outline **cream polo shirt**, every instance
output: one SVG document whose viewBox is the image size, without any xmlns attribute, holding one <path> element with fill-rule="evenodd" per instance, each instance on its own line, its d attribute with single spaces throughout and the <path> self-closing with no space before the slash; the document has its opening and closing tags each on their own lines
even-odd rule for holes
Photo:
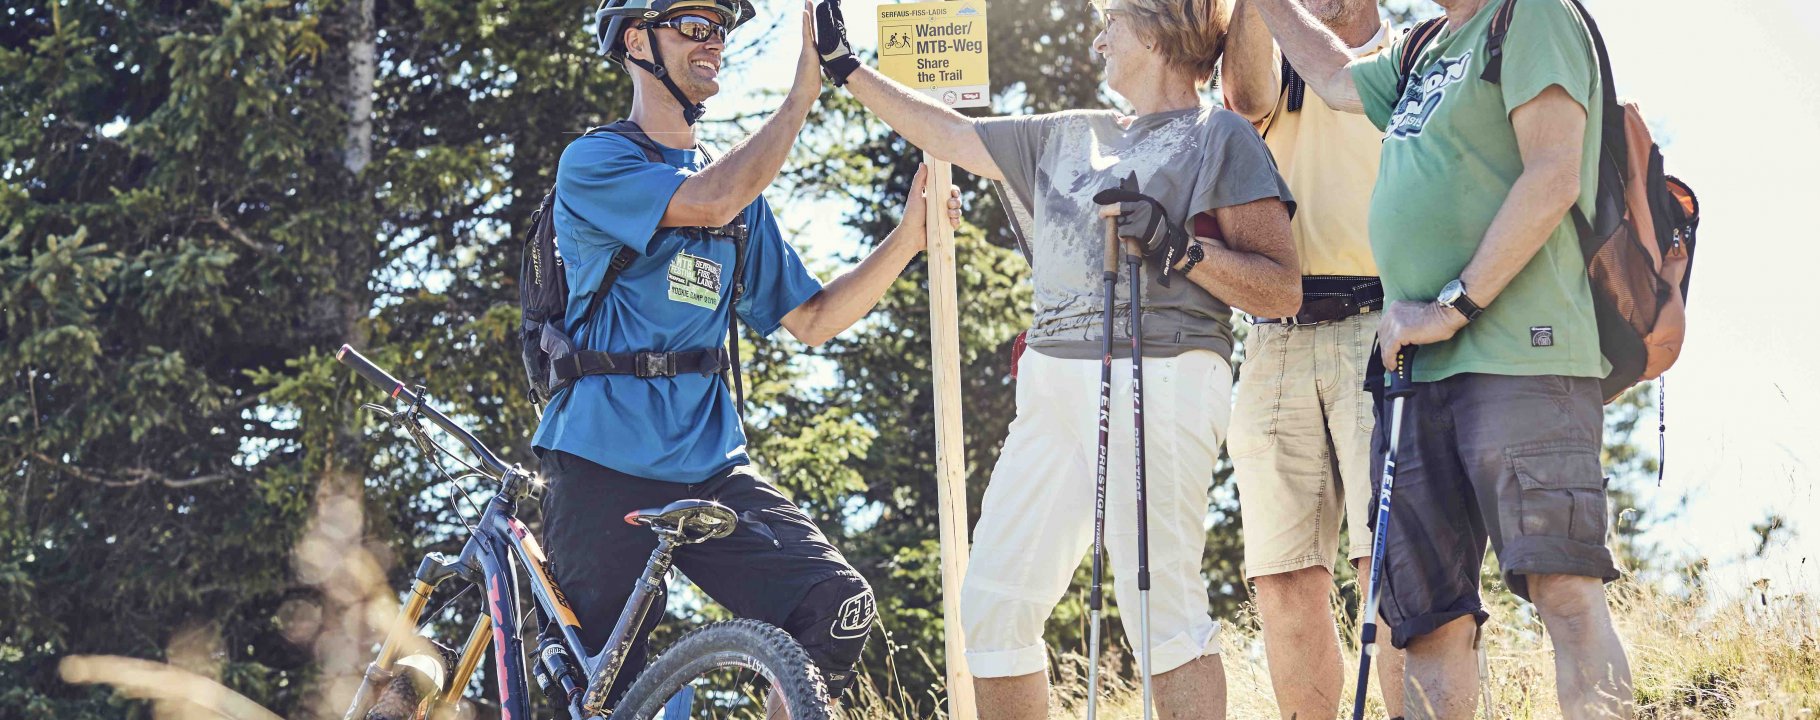
<svg viewBox="0 0 1820 720">
<path fill-rule="evenodd" d="M 1364 115 L 1333 110 L 1310 88 L 1300 111 L 1287 113 L 1287 93 L 1281 93 L 1274 109 L 1256 124 L 1301 210 L 1290 220 L 1303 275 L 1374 276 L 1378 274 L 1369 243 L 1368 221 L 1372 192 L 1379 170 L 1381 144 L 1384 134 Z M 1389 23 L 1382 24 L 1376 36 L 1361 47 L 1351 49 L 1355 57 L 1365 57 L 1389 50 L 1393 36 Z"/>
</svg>

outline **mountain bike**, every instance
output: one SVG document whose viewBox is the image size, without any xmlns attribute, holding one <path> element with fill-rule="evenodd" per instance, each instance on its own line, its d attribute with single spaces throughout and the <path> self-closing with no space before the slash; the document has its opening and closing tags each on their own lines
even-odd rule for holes
<svg viewBox="0 0 1820 720">
<path fill-rule="evenodd" d="M 345 344 L 335 357 L 386 392 L 401 409 L 366 404 L 406 432 L 433 463 L 437 451 L 498 484 L 458 556 L 432 552 L 423 557 L 401 608 L 344 717 L 348 720 L 394 720 L 451 716 L 492 644 L 501 718 L 530 719 L 527 675 L 533 676 L 547 699 L 565 709 L 572 719 L 645 720 L 662 711 L 665 720 L 694 717 L 765 717 L 767 703 L 780 703 L 794 720 L 829 720 L 829 696 L 819 671 L 793 637 L 773 626 L 749 618 L 713 623 L 687 633 L 650 663 L 610 708 L 607 698 L 635 641 L 639 627 L 662 596 L 674 549 L 731 535 L 739 520 L 727 506 L 704 500 L 686 500 L 626 514 L 623 521 L 649 528 L 660 539 L 602 651 L 587 657 L 579 638 L 580 624 L 553 576 L 542 548 L 515 513 L 519 503 L 531 497 L 537 480 L 522 467 L 505 463 L 473 435 L 426 402 L 424 387 L 410 388 Z M 446 585 L 481 588 L 485 606 L 458 652 L 424 639 L 423 612 L 435 592 Z M 455 438 L 480 460 L 485 470 L 470 464 L 429 437 L 426 422 Z M 525 621 L 534 617 L 535 646 L 524 642 Z M 519 614 L 527 586 L 532 612 Z"/>
</svg>

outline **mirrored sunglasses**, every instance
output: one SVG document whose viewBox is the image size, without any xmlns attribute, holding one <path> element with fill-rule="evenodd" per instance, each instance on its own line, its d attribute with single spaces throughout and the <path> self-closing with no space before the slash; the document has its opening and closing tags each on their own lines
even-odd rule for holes
<svg viewBox="0 0 1820 720">
<path fill-rule="evenodd" d="M 686 38 L 696 42 L 705 42 L 713 38 L 724 41 L 729 29 L 724 25 L 702 17 L 690 15 L 684 15 L 660 22 L 645 23 L 645 27 L 674 29 Z"/>
</svg>

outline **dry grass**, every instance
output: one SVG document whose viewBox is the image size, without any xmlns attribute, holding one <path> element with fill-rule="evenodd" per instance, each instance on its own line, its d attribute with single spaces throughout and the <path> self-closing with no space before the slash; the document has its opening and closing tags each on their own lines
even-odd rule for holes
<svg viewBox="0 0 1820 720">
<path fill-rule="evenodd" d="M 1639 719 L 1651 720 L 1820 720 L 1820 604 L 1806 595 L 1771 597 L 1755 594 L 1743 602 L 1705 603 L 1622 581 L 1610 587 L 1609 597 L 1632 665 Z M 1484 630 L 1492 708 L 1480 707 L 1479 717 L 1507 720 L 1543 720 L 1563 717 L 1555 701 L 1553 655 L 1547 634 L 1528 607 L 1504 594 Z M 1227 624 L 1222 643 L 1229 690 L 1228 717 L 1238 720 L 1277 718 L 1255 616 L 1247 615 Z M 1067 718 L 1081 718 L 1085 660 L 1074 653 L 1052 658 L 1052 704 Z M 1101 705 L 1101 718 L 1138 718 L 1138 692 L 1131 680 L 1107 673 L 1110 683 Z M 905 707 L 905 690 L 867 688 L 855 717 L 872 720 L 904 717 L 891 711 Z M 1347 660 L 1345 707 L 1351 707 L 1350 685 L 1356 654 Z M 1112 646 L 1104 660 L 1110 668 L 1125 663 Z M 1374 690 L 1368 717 L 1384 718 Z"/>
<path fill-rule="evenodd" d="M 1626 581 L 1609 586 L 1608 595 L 1632 664 L 1638 715 L 1642 720 L 1702 720 L 1707 719 L 1820 720 L 1820 600 L 1806 595 L 1769 596 L 1760 589 L 1743 602 L 1709 602 L 1663 592 L 1653 586 Z M 322 590 L 320 601 L 281 610 L 281 624 L 291 641 L 313 650 L 325 671 L 307 705 L 308 716 L 339 716 L 396 608 L 395 591 L 384 584 L 383 549 L 361 541 L 358 491 L 325 489 L 318 502 L 321 512 L 295 554 L 300 578 Z M 218 636 L 207 627 L 174 634 L 166 664 L 121 658 L 68 658 L 60 669 L 66 682 L 114 684 L 123 696 L 153 700 L 160 717 L 270 718 L 267 712 L 219 685 Z M 1491 703 L 1479 716 L 1504 720 L 1542 720 L 1562 717 L 1554 698 L 1553 653 L 1546 633 L 1531 609 L 1506 593 L 1487 593 L 1496 605 L 1484 632 Z M 1244 611 L 1227 622 L 1222 638 L 1229 692 L 1228 717 L 1238 720 L 1277 718 L 1256 616 Z M 893 720 L 914 716 L 914 708 L 938 704 L 941 688 L 909 688 L 888 680 L 883 688 L 863 680 L 850 719 Z M 1102 718 L 1137 718 L 1139 693 L 1130 675 L 1115 669 L 1131 666 L 1115 624 L 1109 624 L 1110 642 L 1104 654 Z M 1075 647 L 1052 655 L 1052 705 L 1066 718 L 1080 718 L 1085 696 L 1086 660 Z M 895 679 L 898 664 L 935 665 L 929 657 L 916 649 L 893 646 L 890 666 L 872 674 Z M 1369 718 L 1385 717 L 1374 693 Z"/>
</svg>

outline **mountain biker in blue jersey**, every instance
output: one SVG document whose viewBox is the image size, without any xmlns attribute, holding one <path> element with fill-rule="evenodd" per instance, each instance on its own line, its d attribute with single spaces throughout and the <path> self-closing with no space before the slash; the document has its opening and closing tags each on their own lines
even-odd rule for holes
<svg viewBox="0 0 1820 720">
<path fill-rule="evenodd" d="M 924 245 L 923 171 L 915 178 L 902 223 L 857 266 L 825 285 L 809 273 L 759 194 L 775 178 L 822 87 L 807 12 L 803 20 L 804 44 L 787 97 L 758 131 L 710 163 L 697 143 L 696 128 L 705 101 L 717 93 L 726 33 L 753 15 L 746 0 L 605 0 L 596 13 L 601 51 L 633 75 L 631 120 L 578 138 L 564 152 L 558 170 L 553 223 L 570 290 L 564 327 L 579 349 L 609 360 L 583 370 L 547 405 L 533 442 L 549 487 L 544 499 L 545 537 L 559 583 L 581 620 L 581 638 L 590 654 L 599 652 L 657 540 L 653 533 L 620 521 L 627 512 L 687 498 L 713 499 L 739 513 L 739 528 L 725 539 L 677 548 L 674 564 L 733 614 L 769 622 L 794 635 L 820 669 L 834 698 L 848 684 L 876 611 L 869 586 L 800 508 L 753 469 L 737 410 L 724 379 L 729 360 L 721 342 L 732 312 L 763 336 L 784 328 L 804 344 L 820 345 L 867 313 Z M 647 661 L 646 637 L 662 614 L 650 614 L 609 697 L 615 700 Z M 591 317 L 588 301 L 611 271 L 616 273 Z M 949 199 L 950 220 L 958 221 L 958 200 Z"/>
</svg>

